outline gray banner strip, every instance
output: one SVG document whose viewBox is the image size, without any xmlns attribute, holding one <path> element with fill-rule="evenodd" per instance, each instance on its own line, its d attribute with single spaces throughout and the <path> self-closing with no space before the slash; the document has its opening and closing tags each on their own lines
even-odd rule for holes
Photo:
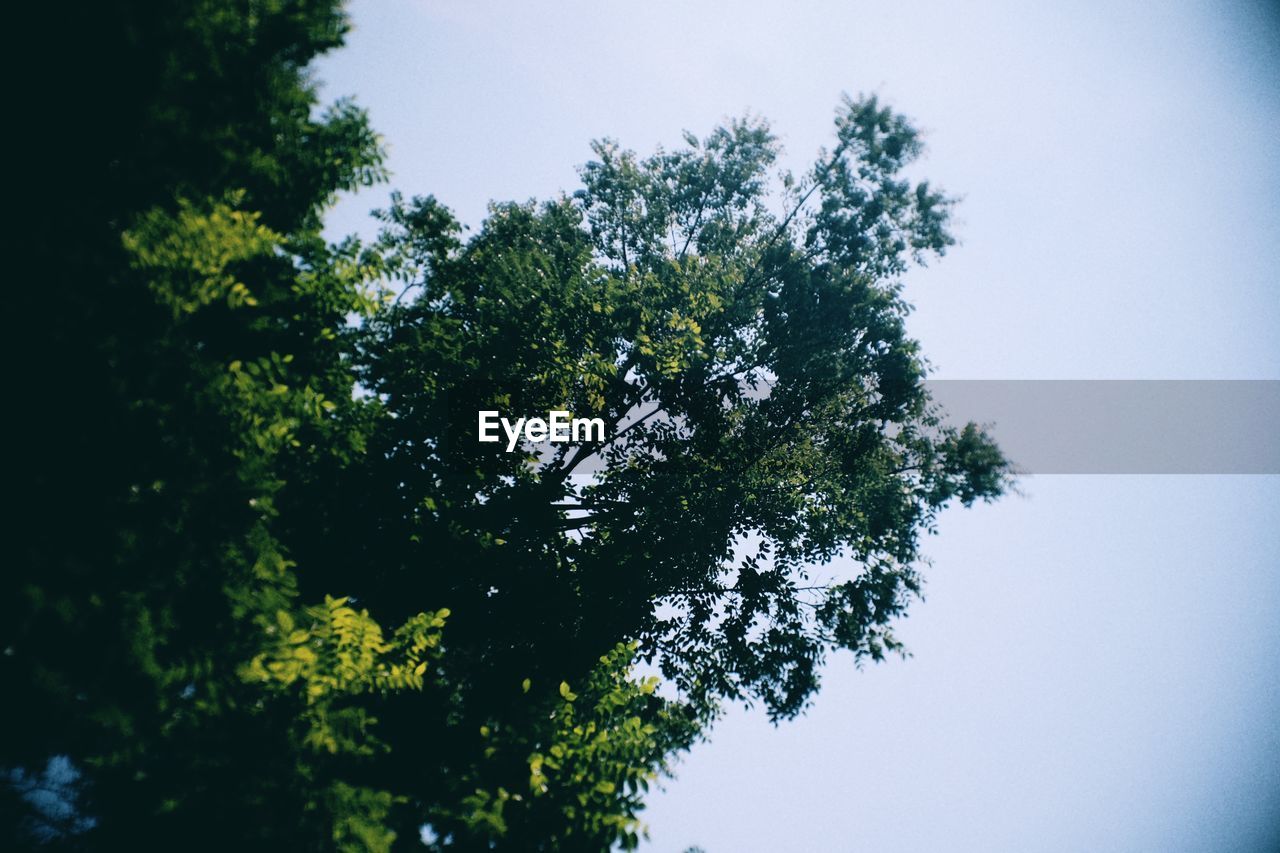
<svg viewBox="0 0 1280 853">
<path fill-rule="evenodd" d="M 959 425 L 971 420 L 985 425 L 1022 474 L 1280 474 L 1280 380 L 932 380 L 926 383 L 933 398 L 947 411 L 947 421 Z"/>
<path fill-rule="evenodd" d="M 942 411 L 944 423 L 959 427 L 971 421 L 986 427 L 1021 474 L 1280 474 L 1280 380 L 929 380 L 926 389 Z M 572 455 L 578 448 L 547 443 L 544 423 L 542 438 L 519 444 L 543 463 L 553 463 L 558 453 Z M 656 415 L 655 423 L 664 416 L 646 402 L 632 411 L 619 427 Z M 587 455 L 575 469 L 577 474 L 592 474 L 600 464 L 599 456 Z M 495 426 L 488 438 L 497 453 L 507 449 L 508 439 Z M 769 386 L 761 383 L 751 394 L 769 394 Z M 468 437 L 477 441 L 478 431 Z"/>
</svg>

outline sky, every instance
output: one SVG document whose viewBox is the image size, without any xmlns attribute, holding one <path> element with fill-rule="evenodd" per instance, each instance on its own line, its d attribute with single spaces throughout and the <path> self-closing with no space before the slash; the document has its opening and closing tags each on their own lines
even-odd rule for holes
<svg viewBox="0 0 1280 853">
<path fill-rule="evenodd" d="M 956 226 L 960 242 L 945 258 L 908 276 L 909 327 L 943 379 L 1280 379 L 1280 9 L 1262 2 L 945 3 L 508 0 L 361 0 L 350 7 L 355 27 L 347 47 L 318 65 L 325 97 L 356 95 L 390 145 L 391 184 L 343 200 L 328 222 L 330 234 L 371 233 L 367 210 L 384 204 L 389 188 L 437 196 L 475 227 L 490 200 L 545 198 L 573 188 L 592 139 L 609 135 L 642 153 L 746 112 L 768 118 L 798 170 L 827 142 L 840 93 L 875 92 L 922 127 L 929 151 L 915 172 L 961 197 Z M 914 656 L 857 671 L 847 657 L 832 657 L 821 693 L 805 716 L 774 728 L 758 712 L 735 709 L 682 762 L 645 814 L 654 851 L 1006 851 L 1270 851 L 1280 844 L 1280 476 L 1029 476 L 1020 495 L 968 511 L 948 511 L 930 542 L 926 594 L 899 628 Z"/>
</svg>

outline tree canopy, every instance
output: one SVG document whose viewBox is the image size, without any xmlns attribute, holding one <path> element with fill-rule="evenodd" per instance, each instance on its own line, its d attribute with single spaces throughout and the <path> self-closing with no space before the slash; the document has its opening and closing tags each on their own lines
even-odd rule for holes
<svg viewBox="0 0 1280 853">
<path fill-rule="evenodd" d="M 42 164 L 56 177 L 30 216 L 22 346 L 33 364 L 18 386 L 30 409 L 20 435 L 17 566 L 5 576 L 2 671 L 16 703 L 0 743 L 6 831 L 16 844 L 66 849 L 601 849 L 639 844 L 644 793 L 672 756 L 696 741 L 726 702 L 760 702 L 775 720 L 799 714 L 818 687 L 821 662 L 836 649 L 870 661 L 901 648 L 891 628 L 921 586 L 919 541 L 944 505 L 996 498 L 1007 485 L 1009 466 L 980 428 L 945 426 L 923 384 L 928 365 L 906 330 L 901 275 L 949 247 L 950 198 L 903 172 L 922 150 L 912 124 L 872 98 L 846 99 L 838 106 L 833 145 L 798 175 L 778 168 L 779 148 L 765 121 L 745 118 L 646 158 L 602 140 L 575 193 L 543 202 L 496 204 L 473 235 L 435 198 L 393 195 L 376 242 L 326 244 L 319 226 L 336 193 L 383 180 L 381 143 L 349 100 L 321 110 L 306 64 L 341 41 L 346 23 L 336 2 L 103 3 L 71 26 L 60 57 L 70 109 L 47 109 Z M 561 409 L 606 422 L 605 440 L 514 452 L 475 440 L 478 410 L 525 416 Z M 79 122 L 98 128 L 90 141 L 71 134 Z"/>
</svg>

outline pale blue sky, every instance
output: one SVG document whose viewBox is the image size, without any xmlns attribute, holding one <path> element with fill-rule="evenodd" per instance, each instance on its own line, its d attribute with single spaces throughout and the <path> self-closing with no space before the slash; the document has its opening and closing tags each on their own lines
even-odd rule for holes
<svg viewBox="0 0 1280 853">
<path fill-rule="evenodd" d="M 798 167 L 826 140 L 839 93 L 875 91 L 925 129 L 930 151 L 918 171 L 964 199 L 958 212 L 961 246 L 908 281 L 912 330 L 944 378 L 1280 378 L 1280 14 L 1263 3 L 1107 3 L 726 2 L 485 2 L 478 0 L 363 0 L 352 5 L 356 28 L 346 49 L 320 65 L 326 95 L 356 94 L 391 145 L 392 184 L 408 193 L 434 194 L 476 225 L 489 199 L 525 199 L 573 189 L 591 138 L 609 135 L 642 152 L 748 110 L 770 119 Z M 761 851 L 1262 851 L 1280 849 L 1280 477 L 1031 477 L 1024 497 L 944 517 L 926 595 L 900 629 L 916 656 L 856 673 L 843 657 L 832 660 L 823 692 L 807 716 L 773 730 L 756 714 L 735 711 L 691 754 L 647 813 L 654 850 Z M 331 233 L 369 230 L 363 213 L 386 199 L 382 188 L 344 202 L 331 220 Z"/>
</svg>

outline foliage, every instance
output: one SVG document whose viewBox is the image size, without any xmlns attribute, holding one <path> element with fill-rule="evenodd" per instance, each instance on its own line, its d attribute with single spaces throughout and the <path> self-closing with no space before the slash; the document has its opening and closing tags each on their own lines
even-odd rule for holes
<svg viewBox="0 0 1280 853">
<path fill-rule="evenodd" d="M 392 795 L 360 774 L 373 722 L 357 701 L 365 692 L 422 689 L 421 663 L 437 646 L 440 613 L 410 614 L 384 643 L 371 616 L 301 597 L 279 504 L 285 493 L 309 488 L 307 472 L 351 463 L 363 453 L 367 417 L 353 397 L 348 317 L 376 307 L 376 260 L 351 243 L 330 247 L 320 237 L 321 212 L 337 193 L 381 178 L 382 149 L 359 109 L 344 101 L 322 112 L 303 66 L 340 41 L 346 22 L 333 2 L 177 2 L 162 7 L 119 0 L 76 10 L 27 8 L 18 31 L 56 37 L 32 112 L 42 140 L 27 171 L 41 182 L 25 224 L 18 348 L 33 367 L 18 375 L 17 397 L 30 407 L 16 437 L 20 557 L 4 580 L 3 678 L 16 701 L 0 742 L 0 763 L 13 780 L 59 756 L 82 781 L 64 803 L 74 816 L 56 834 L 32 830 L 30 795 L 5 800 L 11 846 L 40 842 L 72 848 L 377 848 Z M 290 648 L 295 660 L 314 654 L 291 682 L 281 664 L 280 627 L 291 619 L 315 636 Z M 360 626 L 362 646 L 344 632 Z"/>
<path fill-rule="evenodd" d="M 378 742 L 368 734 L 370 719 L 359 706 L 333 709 L 334 700 L 366 693 L 423 688 L 431 653 L 437 648 L 448 611 L 419 615 L 399 627 L 389 641 L 384 638 L 380 626 L 370 618 L 367 610 L 357 612 L 343 599 L 326 598 L 323 605 L 306 608 L 307 625 L 300 628 L 286 609 L 277 611 L 274 625 L 266 627 L 276 640 L 272 648 L 262 652 L 240 670 L 243 680 L 261 682 L 281 691 L 298 685 L 308 707 L 302 741 L 308 747 L 333 753 L 372 754 Z"/>
<path fill-rule="evenodd" d="M 773 175 L 777 144 L 762 121 L 742 121 L 643 160 L 610 142 L 598 143 L 579 192 L 544 204 L 498 204 L 470 239 L 435 199 L 393 197 L 378 248 L 387 272 L 403 290 L 395 305 L 373 316 L 359 344 L 359 370 L 376 410 L 364 464 L 343 472 L 342 540 L 313 539 L 301 547 L 371 566 L 355 594 L 398 619 L 419 601 L 446 601 L 454 614 L 439 671 L 452 696 L 436 758 L 441 774 L 425 779 L 393 760 L 378 772 L 451 844 L 559 839 L 556 828 L 616 832 L 615 840 L 633 842 L 639 806 L 615 779 L 592 791 L 599 771 L 563 773 L 580 786 L 566 795 L 530 796 L 508 744 L 556 743 L 538 709 L 561 699 L 553 687 L 599 678 L 599 651 L 623 644 L 663 674 L 677 695 L 639 718 L 669 753 L 688 744 L 726 700 L 760 701 L 776 720 L 798 714 L 818 687 L 818 665 L 833 648 L 870 661 L 901 649 L 891 625 L 921 588 L 919 542 L 944 504 L 994 498 L 1009 479 L 1004 457 L 979 428 L 945 426 L 922 385 L 927 365 L 905 330 L 900 275 L 948 246 L 946 197 L 901 175 L 922 146 L 910 124 L 871 99 L 845 101 L 837 115 L 835 144 L 804 176 Z M 487 408 L 526 417 L 557 409 L 605 419 L 605 442 L 510 452 L 475 440 L 476 412 Z M 414 754 L 421 709 L 406 699 L 381 714 L 390 756 Z M 662 771 L 662 753 L 628 749 L 631 779 Z M 562 757 L 537 747 L 534 780 L 551 779 Z M 533 685 L 523 700 L 512 692 L 518 682 Z"/>
<path fill-rule="evenodd" d="M 415 298 L 374 317 L 363 357 L 364 381 L 387 411 L 374 430 L 377 466 L 366 499 L 382 525 L 397 515 L 410 546 L 372 561 L 383 568 L 420 562 L 420 554 L 451 554 L 471 571 L 399 573 L 380 581 L 390 597 L 454 601 L 459 655 L 503 674 L 619 641 L 637 641 L 643 659 L 656 662 L 698 714 L 712 713 L 720 699 L 760 700 L 777 719 L 799 712 L 818 685 L 817 665 L 832 647 L 872 660 L 897 647 L 889 625 L 918 590 L 919 537 L 952 498 L 966 504 L 999 495 L 1008 477 L 1004 458 L 979 428 L 944 426 L 921 383 L 928 367 L 905 330 L 900 274 L 949 246 L 947 197 L 901 174 L 922 148 L 909 123 L 871 99 L 845 101 L 836 117 L 836 143 L 804 176 L 772 175 L 778 147 L 763 121 L 741 121 L 644 160 L 606 140 L 582 171 L 583 189 L 545 204 L 497 204 L 477 235 L 462 244 L 458 226 L 434 199 L 394 200 L 383 239 L 389 270 L 398 273 Z M 535 456 L 475 441 L 475 412 L 486 408 L 526 417 L 557 408 L 605 419 L 606 441 Z M 832 561 L 842 554 L 862 569 L 841 580 Z"/>
<path fill-rule="evenodd" d="M 667 756 L 688 746 L 699 726 L 680 706 L 656 696 L 657 677 L 636 680 L 629 674 L 636 646 L 621 643 L 601 657 L 576 691 L 565 681 L 531 701 L 526 718 L 479 727 L 484 763 L 458 781 L 460 808 L 442 810 L 433 816 L 434 829 L 454 844 L 511 842 L 518 848 L 555 849 L 635 849 L 644 830 L 636 814 L 643 808 L 642 796 L 667 766 Z M 493 765 L 508 763 L 523 767 L 528 777 L 509 788 L 482 781 Z M 527 678 L 520 689 L 528 695 L 534 686 Z"/>
<path fill-rule="evenodd" d="M 798 714 L 818 686 L 817 664 L 834 648 L 871 660 L 899 648 L 890 625 L 920 588 L 918 542 L 944 504 L 993 498 L 1006 486 L 1006 462 L 980 429 L 943 427 L 921 383 L 927 366 L 905 331 L 901 273 L 949 246 L 947 197 L 901 174 L 922 148 L 911 125 L 872 99 L 845 102 L 837 114 L 835 146 L 801 177 L 776 172 L 777 145 L 764 122 L 743 120 L 644 159 L 605 140 L 576 194 L 541 204 L 499 204 L 471 238 L 436 200 L 393 196 L 377 245 L 325 244 L 319 225 L 335 194 L 383 179 L 381 143 L 349 100 L 322 110 L 305 66 L 341 41 L 347 22 L 333 0 L 184 0 L 164 6 L 111 0 L 74 17 L 32 7 L 19 30 L 58 35 L 62 49 L 41 71 L 52 97 L 31 107 L 46 141 L 20 179 L 33 181 L 19 282 L 17 460 L 19 555 L 4 581 L 0 668 L 16 703 L 0 740 L 1 814 L 11 847 L 386 850 L 417 846 L 457 849 L 602 849 L 639 843 L 644 791 L 732 700 L 761 701 L 776 719 Z M 478 409 L 533 416 L 557 408 L 607 421 L 606 440 L 538 455 L 475 442 Z M 57 768 L 56 803 L 35 801 L 30 788 Z"/>
</svg>

